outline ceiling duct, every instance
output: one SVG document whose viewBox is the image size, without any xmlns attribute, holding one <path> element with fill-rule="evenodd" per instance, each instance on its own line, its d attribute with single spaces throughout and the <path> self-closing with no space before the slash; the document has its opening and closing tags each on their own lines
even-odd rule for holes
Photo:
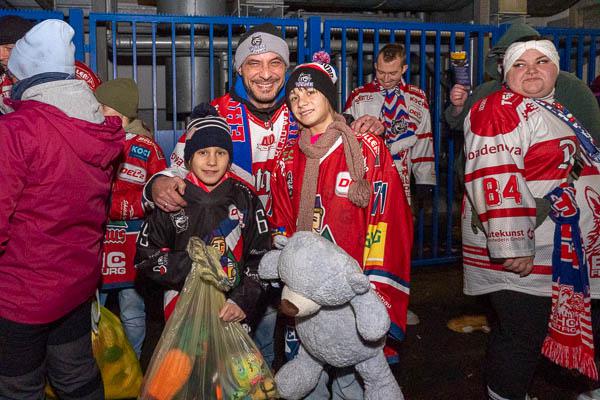
<svg viewBox="0 0 600 400">
<path fill-rule="evenodd" d="M 473 3 L 473 0 L 375 0 L 346 0 L 342 1 L 336 0 L 285 0 L 285 5 L 295 9 L 300 8 L 307 10 L 318 10 L 329 9 L 339 11 L 357 12 L 358 11 L 367 11 L 400 12 L 405 11 L 424 12 L 460 10 L 466 6 Z"/>
<path fill-rule="evenodd" d="M 336 0 L 285 0 L 285 5 L 290 8 L 297 9 L 302 9 L 312 11 L 320 11 L 333 10 L 339 12 L 358 12 L 362 11 L 381 12 L 434 12 L 457 11 L 473 4 L 473 0 L 346 0 L 342 1 Z M 579 0 L 527 0 L 527 14 L 532 17 L 545 17 L 557 14 L 573 6 Z"/>
</svg>

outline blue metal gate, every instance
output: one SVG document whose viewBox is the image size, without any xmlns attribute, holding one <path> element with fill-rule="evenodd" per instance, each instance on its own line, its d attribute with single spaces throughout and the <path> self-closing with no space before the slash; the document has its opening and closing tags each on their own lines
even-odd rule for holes
<svg viewBox="0 0 600 400">
<path fill-rule="evenodd" d="M 461 257 L 453 238 L 459 233 L 456 226 L 461 202 L 457 199 L 453 165 L 456 149 L 455 140 L 447 131 L 441 120 L 449 87 L 445 78 L 449 51 L 464 50 L 469 54 L 472 67 L 472 80 L 476 85 L 484 81 L 484 56 L 508 27 L 464 24 L 433 24 L 395 21 L 375 22 L 323 19 L 316 17 L 293 19 L 110 14 L 89 13 L 89 41 L 85 41 L 83 12 L 79 9 L 70 9 L 67 21 L 75 28 L 76 58 L 82 60 L 87 59 L 92 69 L 98 70 L 98 45 L 108 43 L 103 56 L 108 58 L 113 66 L 108 78 L 130 77 L 137 81 L 140 88 L 151 87 L 152 118 L 157 140 L 167 155 L 171 152 L 180 134 L 185 115 L 197 101 L 212 99 L 230 88 L 236 73 L 231 62 L 238 36 L 247 27 L 268 21 L 281 28 L 292 52 L 292 62 L 301 63 L 317 50 L 324 49 L 334 56 L 338 68 L 340 105 L 344 103 L 350 91 L 373 77 L 372 65 L 374 57 L 383 44 L 397 42 L 405 45 L 409 69 L 404 79 L 426 90 L 430 103 L 435 151 L 435 166 L 438 183 L 434 190 L 431 210 L 419 210 L 415 250 L 413 265 L 426 265 L 452 262 Z M 554 41 L 561 56 L 561 69 L 573 72 L 589 84 L 596 76 L 596 49 L 600 30 L 552 28 L 537 28 L 542 35 Z M 158 85 L 168 83 L 171 89 L 169 105 L 171 118 L 170 128 L 157 129 L 163 121 L 158 114 Z M 0 15 L 16 14 L 28 19 L 65 18 L 61 12 L 0 10 Z M 208 70 L 205 75 L 197 76 L 195 67 L 198 55 L 207 59 Z M 188 62 L 191 75 L 186 78 L 178 77 L 178 57 Z M 138 73 L 139 65 L 151 66 L 151 76 L 144 78 Z M 190 103 L 178 111 L 178 96 L 189 95 Z M 197 82 L 209 79 L 207 93 L 198 93 Z M 159 67 L 171 68 L 169 83 L 158 72 Z M 178 78 L 188 86 L 182 91 L 178 91 Z M 131 66 L 131 73 L 118 70 L 122 65 Z"/>
</svg>

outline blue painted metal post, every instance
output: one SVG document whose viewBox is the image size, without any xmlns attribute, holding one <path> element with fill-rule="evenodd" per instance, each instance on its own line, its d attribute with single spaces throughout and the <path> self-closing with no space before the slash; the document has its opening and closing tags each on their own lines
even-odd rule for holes
<svg viewBox="0 0 600 400">
<path fill-rule="evenodd" d="M 306 46 L 308 53 L 301 56 L 300 53 L 298 56 L 299 62 L 303 62 L 308 57 L 318 51 L 322 48 L 321 41 L 321 17 L 309 17 L 307 23 L 307 44 Z"/>
<path fill-rule="evenodd" d="M 75 47 L 75 59 L 85 63 L 84 33 L 84 19 L 83 10 L 78 8 L 70 8 L 69 11 L 69 23 L 74 30 L 75 34 L 73 40 Z"/>
</svg>

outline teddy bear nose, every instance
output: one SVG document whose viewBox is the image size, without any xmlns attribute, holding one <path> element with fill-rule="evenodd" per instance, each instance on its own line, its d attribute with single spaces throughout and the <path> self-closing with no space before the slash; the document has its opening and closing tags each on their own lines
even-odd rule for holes
<svg viewBox="0 0 600 400">
<path fill-rule="evenodd" d="M 298 314 L 299 310 L 295 305 L 286 299 L 282 299 L 280 303 L 280 310 L 283 314 L 291 317 L 295 317 Z"/>
</svg>

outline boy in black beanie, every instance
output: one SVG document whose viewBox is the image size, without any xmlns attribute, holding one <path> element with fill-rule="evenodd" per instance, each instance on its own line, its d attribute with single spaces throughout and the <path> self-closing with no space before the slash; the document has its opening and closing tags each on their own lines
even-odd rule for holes
<svg viewBox="0 0 600 400">
<path fill-rule="evenodd" d="M 251 331 L 264 311 L 259 306 L 263 290 L 257 272 L 258 264 L 263 255 L 270 247 L 270 236 L 264 210 L 257 196 L 235 175 L 229 171 L 233 154 L 233 148 L 229 126 L 223 118 L 218 117 L 215 108 L 202 104 L 193 111 L 198 116 L 187 125 L 187 137 L 184 156 L 189 172 L 185 180 L 187 186 L 184 197 L 188 205 L 179 211 L 167 213 L 157 208 L 145 223 L 137 245 L 136 263 L 141 276 L 169 289 L 165 294 L 165 318 L 169 317 L 175 306 L 178 295 L 191 268 L 191 261 L 186 250 L 190 236 L 196 236 L 221 251 L 221 265 L 235 287 L 228 293 L 228 300 L 218 316 L 227 322 L 245 322 Z M 166 258 L 168 262 L 159 265 Z"/>
</svg>

